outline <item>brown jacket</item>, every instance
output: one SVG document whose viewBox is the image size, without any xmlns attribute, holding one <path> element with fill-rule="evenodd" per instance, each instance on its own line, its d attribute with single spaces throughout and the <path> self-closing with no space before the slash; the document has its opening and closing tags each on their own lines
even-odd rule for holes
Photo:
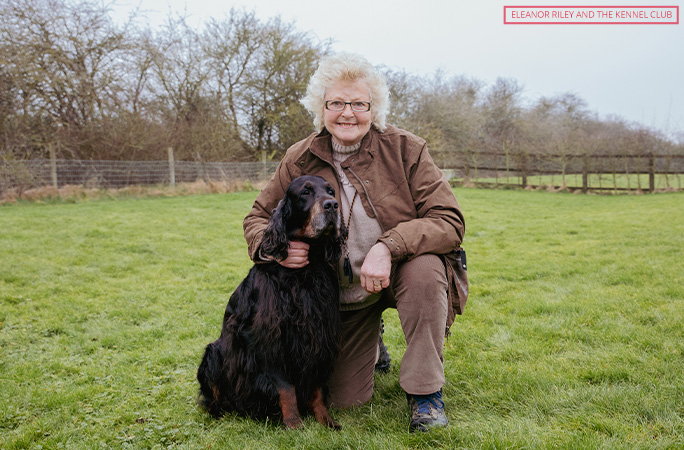
<svg viewBox="0 0 684 450">
<path fill-rule="evenodd" d="M 390 250 L 393 263 L 427 253 L 447 255 L 459 248 L 465 232 L 464 219 L 457 201 L 441 170 L 434 164 L 424 140 L 404 130 L 389 126 L 383 133 L 372 128 L 363 139 L 359 153 L 350 157 L 341 164 L 344 172 L 357 191 L 368 216 L 377 219 L 383 231 L 379 241 L 385 243 Z M 250 257 L 258 262 L 258 248 L 272 211 L 283 196 L 290 182 L 300 175 L 320 175 L 334 187 L 339 201 L 340 187 L 332 160 L 331 135 L 324 129 L 321 133 L 313 134 L 289 148 L 272 178 L 259 194 L 243 225 Z M 453 322 L 454 313 L 461 314 L 466 298 L 459 298 L 457 286 L 452 283 L 450 293 L 453 308 L 449 315 L 448 326 Z M 450 281 L 454 276 L 452 264 L 447 264 Z"/>
</svg>

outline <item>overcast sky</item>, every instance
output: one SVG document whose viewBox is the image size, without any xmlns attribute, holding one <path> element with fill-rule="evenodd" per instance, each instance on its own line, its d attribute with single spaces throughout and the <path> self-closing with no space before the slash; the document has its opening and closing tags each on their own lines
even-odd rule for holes
<svg viewBox="0 0 684 450">
<path fill-rule="evenodd" d="M 340 1 L 312 0 L 119 0 L 115 14 L 120 15 L 140 4 L 153 28 L 163 22 L 170 12 L 186 12 L 190 17 L 190 23 L 199 26 L 210 17 L 221 17 L 233 7 L 253 11 L 263 20 L 277 16 L 320 39 L 333 39 L 333 51 L 351 51 L 364 55 L 375 65 L 382 65 L 420 75 L 430 74 L 440 69 L 450 75 L 463 75 L 476 78 L 488 84 L 500 77 L 513 78 L 525 86 L 525 97 L 531 100 L 572 91 L 587 101 L 589 109 L 603 118 L 613 114 L 667 132 L 684 132 L 684 25 L 514 25 L 503 25 L 503 9 L 505 5 L 663 5 L 680 6 L 681 1 L 635 1 L 631 0 L 575 2 L 571 1 L 429 0 L 350 0 Z"/>
</svg>

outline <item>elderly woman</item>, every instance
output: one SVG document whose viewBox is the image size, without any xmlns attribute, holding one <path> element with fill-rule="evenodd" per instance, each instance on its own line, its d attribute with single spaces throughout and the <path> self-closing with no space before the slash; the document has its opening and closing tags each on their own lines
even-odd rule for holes
<svg viewBox="0 0 684 450">
<path fill-rule="evenodd" d="M 389 92 L 384 78 L 360 55 L 342 53 L 324 59 L 310 81 L 303 104 L 313 115 L 316 132 L 289 148 L 273 177 L 259 194 L 243 225 L 250 256 L 256 262 L 271 258 L 260 251 L 261 237 L 273 209 L 283 196 L 290 181 L 301 175 L 320 175 L 334 187 L 348 230 L 346 249 L 340 263 L 340 292 L 343 332 L 340 353 L 329 386 L 331 407 L 345 407 L 367 403 L 372 397 L 374 368 L 378 357 L 378 337 L 383 309 L 397 308 L 407 345 L 400 367 L 400 385 L 406 391 L 411 413 L 411 429 L 423 431 L 448 424 L 440 391 L 445 382 L 442 352 L 445 334 L 465 300 L 457 296 L 451 255 L 460 247 L 464 233 L 464 218 L 446 179 L 429 154 L 424 140 L 408 132 L 385 124 L 389 106 Z M 303 242 L 292 242 L 287 259 L 278 262 L 288 268 L 298 268 L 307 264 L 308 245 Z"/>
</svg>

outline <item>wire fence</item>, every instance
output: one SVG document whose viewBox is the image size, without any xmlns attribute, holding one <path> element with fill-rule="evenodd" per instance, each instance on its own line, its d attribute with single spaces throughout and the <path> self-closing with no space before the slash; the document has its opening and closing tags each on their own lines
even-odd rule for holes
<svg viewBox="0 0 684 450">
<path fill-rule="evenodd" d="M 224 182 L 242 182 L 247 181 L 256 182 L 269 179 L 277 166 L 278 162 L 222 162 L 154 161 L 107 161 L 48 159 L 36 159 L 21 161 L 0 161 L 0 192 L 12 189 L 23 191 L 30 189 L 48 186 L 61 187 L 68 185 L 75 185 L 90 188 L 119 188 L 138 185 L 165 185 L 179 183 L 190 183 L 198 180 Z"/>
<path fill-rule="evenodd" d="M 651 192 L 660 189 L 682 190 L 681 176 L 684 172 L 684 155 L 511 155 L 481 152 L 448 169 L 443 169 L 448 178 L 462 178 L 483 186 L 516 185 L 520 187 L 565 186 L 577 188 L 583 191 L 636 190 Z M 254 183 L 268 180 L 276 169 L 278 162 L 222 162 L 174 161 L 171 153 L 168 161 L 110 161 L 43 159 L 16 161 L 0 161 L 0 194 L 11 190 L 20 194 L 31 189 L 45 187 L 81 186 L 87 188 L 120 188 L 132 186 L 171 185 L 178 183 L 192 183 L 198 180 L 206 182 L 242 183 L 248 181 Z"/>
</svg>

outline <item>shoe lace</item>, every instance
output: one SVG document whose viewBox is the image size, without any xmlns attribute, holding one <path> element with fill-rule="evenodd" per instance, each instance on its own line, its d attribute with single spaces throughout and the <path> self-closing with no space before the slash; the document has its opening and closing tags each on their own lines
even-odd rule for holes
<svg viewBox="0 0 684 450">
<path fill-rule="evenodd" d="M 431 405 L 438 409 L 442 409 L 446 406 L 442 399 L 442 394 L 441 390 L 429 395 L 413 395 L 417 405 L 417 409 L 418 413 L 423 414 L 430 414 L 431 410 L 430 407 Z"/>
</svg>

